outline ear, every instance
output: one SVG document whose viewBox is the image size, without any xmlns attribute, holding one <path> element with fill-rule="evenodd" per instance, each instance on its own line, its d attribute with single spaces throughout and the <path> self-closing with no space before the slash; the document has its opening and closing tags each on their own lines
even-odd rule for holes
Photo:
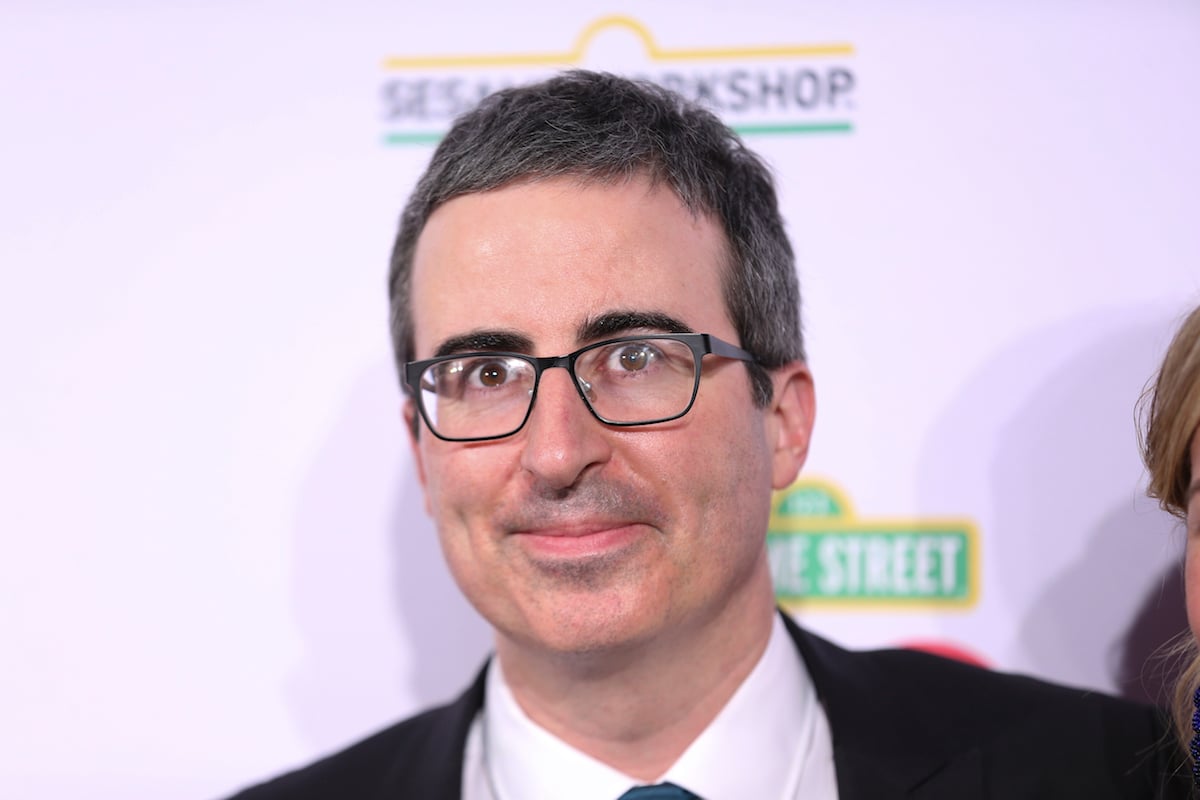
<svg viewBox="0 0 1200 800">
<path fill-rule="evenodd" d="M 771 371 L 775 390 L 767 410 L 768 445 L 773 446 L 773 488 L 780 491 L 793 483 L 806 460 L 815 416 L 815 394 L 812 376 L 804 361 L 794 361 Z"/>
<path fill-rule="evenodd" d="M 420 444 L 418 438 L 420 421 L 415 404 L 411 399 L 406 399 L 403 406 L 402 412 L 406 429 L 408 434 L 411 452 L 419 481 L 426 495 L 426 504 L 428 507 L 427 490 L 427 481 Z"/>
</svg>

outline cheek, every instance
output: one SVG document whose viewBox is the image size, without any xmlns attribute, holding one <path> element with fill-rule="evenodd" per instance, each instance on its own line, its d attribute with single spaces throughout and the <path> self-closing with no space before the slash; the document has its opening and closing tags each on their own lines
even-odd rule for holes
<svg viewBox="0 0 1200 800">
<path fill-rule="evenodd" d="M 426 506 L 438 527 L 453 529 L 468 523 L 494 500 L 495 488 L 502 470 L 498 460 L 474 448 L 434 440 L 425 443 L 421 459 L 424 473 Z"/>
<path fill-rule="evenodd" d="M 447 561 L 454 561 L 456 545 L 468 537 L 463 533 L 472 512 L 468 502 L 472 492 L 466 488 L 474 486 L 471 474 L 460 462 L 462 456 L 431 436 L 420 445 L 425 507 L 433 522 Z"/>
<path fill-rule="evenodd" d="M 1189 534 L 1186 550 L 1185 565 L 1185 582 L 1187 602 L 1187 614 L 1190 628 L 1196 640 L 1200 643 L 1200 546 L 1197 542 L 1197 536 L 1194 531 Z"/>
<path fill-rule="evenodd" d="M 756 558 L 764 545 L 769 516 L 769 504 L 763 500 L 770 495 L 772 479 L 770 456 L 764 444 L 760 421 L 755 419 L 739 424 L 734 417 L 726 417 L 721 424 L 705 425 L 706 436 L 695 436 L 693 449 L 685 454 L 674 453 L 672 458 L 677 484 L 675 488 L 677 507 L 686 510 L 691 516 L 683 521 L 685 529 L 699 533 L 697 554 L 703 563 L 694 567 L 722 572 Z M 712 453 L 720 453 L 720 458 L 713 458 Z"/>
<path fill-rule="evenodd" d="M 478 599 L 487 594 L 491 572 L 488 566 L 495 558 L 487 512 L 497 504 L 500 467 L 493 463 L 487 468 L 481 468 L 479 453 L 435 441 L 423 445 L 422 459 L 425 475 L 425 505 L 433 521 L 445 563 L 464 595 L 479 609 Z"/>
</svg>

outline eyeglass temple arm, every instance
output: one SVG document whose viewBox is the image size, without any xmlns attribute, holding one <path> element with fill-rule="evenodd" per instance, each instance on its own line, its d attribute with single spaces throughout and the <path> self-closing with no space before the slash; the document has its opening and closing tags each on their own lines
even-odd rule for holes
<svg viewBox="0 0 1200 800">
<path fill-rule="evenodd" d="M 726 358 L 752 362 L 756 362 L 757 358 L 749 352 L 709 334 L 705 334 L 705 338 L 708 346 L 708 351 L 715 355 Z"/>
</svg>

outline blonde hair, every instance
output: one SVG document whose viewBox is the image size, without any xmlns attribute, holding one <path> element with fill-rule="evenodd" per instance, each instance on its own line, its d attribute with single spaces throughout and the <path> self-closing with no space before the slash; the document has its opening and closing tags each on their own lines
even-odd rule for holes
<svg viewBox="0 0 1200 800">
<path fill-rule="evenodd" d="M 1161 367 L 1138 403 L 1142 425 L 1138 431 L 1142 455 L 1149 474 L 1148 495 L 1157 499 L 1164 510 L 1181 519 L 1186 519 L 1188 489 L 1192 479 L 1190 452 L 1192 440 L 1200 426 L 1200 306 L 1186 317 L 1168 348 Z M 1172 711 L 1177 732 L 1185 746 L 1192 736 L 1193 695 L 1200 687 L 1200 649 L 1192 636 L 1182 637 L 1174 653 L 1190 661 L 1177 680 Z M 1200 587 L 1190 587 L 1192 592 L 1200 592 Z"/>
</svg>

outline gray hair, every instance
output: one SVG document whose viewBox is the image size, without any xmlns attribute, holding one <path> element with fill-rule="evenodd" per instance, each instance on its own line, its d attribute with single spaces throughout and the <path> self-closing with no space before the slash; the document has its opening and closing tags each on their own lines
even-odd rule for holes
<svg viewBox="0 0 1200 800">
<path fill-rule="evenodd" d="M 393 343 L 398 367 L 412 359 L 411 274 L 415 245 L 429 217 L 442 204 L 458 196 L 498 188 L 518 180 L 569 176 L 612 184 L 641 175 L 666 183 L 693 214 L 710 214 L 721 223 L 730 248 L 730 262 L 722 277 L 726 307 L 744 348 L 754 354 L 758 362 L 748 364 L 756 403 L 764 407 L 773 396 L 769 370 L 804 357 L 800 317 L 800 297 L 793 252 L 784 230 L 771 174 L 761 159 L 744 145 L 739 136 L 710 112 L 657 85 L 607 74 L 579 70 L 564 73 L 541 83 L 498 91 L 458 119 L 442 140 L 403 210 L 392 255 L 388 282 Z"/>
</svg>

